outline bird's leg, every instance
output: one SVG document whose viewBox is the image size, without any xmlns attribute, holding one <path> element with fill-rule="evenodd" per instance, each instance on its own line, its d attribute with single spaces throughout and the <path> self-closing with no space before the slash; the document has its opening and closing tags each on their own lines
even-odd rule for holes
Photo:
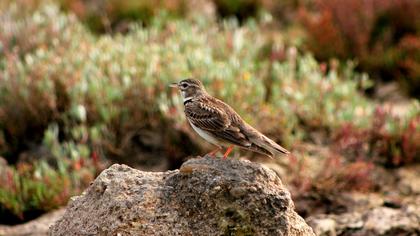
<svg viewBox="0 0 420 236">
<path fill-rule="evenodd" d="M 215 157 L 215 155 L 220 149 L 221 151 L 221 147 L 219 145 L 216 149 L 205 155 L 207 155 L 211 157 Z"/>
<path fill-rule="evenodd" d="M 232 150 L 233 149 L 233 145 L 232 145 L 228 147 L 224 155 L 223 154 L 223 159 L 227 159 L 227 158 L 229 154 Z"/>
</svg>

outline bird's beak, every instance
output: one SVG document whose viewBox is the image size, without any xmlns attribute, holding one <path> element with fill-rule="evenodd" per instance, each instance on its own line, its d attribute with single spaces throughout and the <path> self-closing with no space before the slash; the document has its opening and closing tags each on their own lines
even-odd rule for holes
<svg viewBox="0 0 420 236">
<path fill-rule="evenodd" d="M 170 86 L 168 87 L 172 87 L 177 88 L 178 87 L 178 83 L 172 83 L 168 85 Z"/>
</svg>

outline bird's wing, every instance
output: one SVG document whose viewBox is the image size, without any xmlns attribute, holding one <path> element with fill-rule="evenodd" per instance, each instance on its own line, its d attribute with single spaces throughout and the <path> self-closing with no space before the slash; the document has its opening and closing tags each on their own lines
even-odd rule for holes
<svg viewBox="0 0 420 236">
<path fill-rule="evenodd" d="M 251 143 L 241 131 L 241 129 L 235 125 L 232 121 L 231 117 L 226 112 L 224 106 L 217 104 L 217 100 L 206 98 L 202 98 L 185 104 L 185 113 L 191 123 L 195 126 L 210 133 L 218 138 L 236 145 L 249 147 Z"/>
<path fill-rule="evenodd" d="M 211 106 L 199 100 L 185 104 L 185 113 L 190 122 L 197 127 L 204 130 L 209 131 L 218 131 L 223 130 L 229 127 L 231 123 L 226 113 L 222 112 L 224 111 L 214 106 Z"/>
</svg>

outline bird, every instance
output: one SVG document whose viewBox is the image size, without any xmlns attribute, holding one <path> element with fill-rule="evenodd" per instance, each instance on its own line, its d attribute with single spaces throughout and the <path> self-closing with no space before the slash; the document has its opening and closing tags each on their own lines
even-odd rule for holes
<svg viewBox="0 0 420 236">
<path fill-rule="evenodd" d="M 217 147 L 216 149 L 206 155 L 214 157 L 216 153 L 223 149 L 221 147 L 227 147 L 226 151 L 223 156 L 225 160 L 235 146 L 271 157 L 281 154 L 289 154 L 290 152 L 263 134 L 243 120 L 237 112 L 226 103 L 212 96 L 208 93 L 200 80 L 191 78 L 187 78 L 169 85 L 178 89 L 183 99 L 184 111 L 186 118 L 193 129 L 197 133 L 204 139 Z"/>
</svg>

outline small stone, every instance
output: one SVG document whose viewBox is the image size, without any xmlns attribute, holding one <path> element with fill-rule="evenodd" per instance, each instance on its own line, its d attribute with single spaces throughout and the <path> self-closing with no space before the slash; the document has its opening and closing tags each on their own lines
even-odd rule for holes
<svg viewBox="0 0 420 236">
<path fill-rule="evenodd" d="M 316 235 L 324 235 L 333 236 L 337 235 L 336 230 L 336 222 L 332 219 L 327 218 L 325 219 L 316 219 L 310 222 L 308 222 L 312 227 Z"/>
<path fill-rule="evenodd" d="M 249 191 L 252 192 L 257 192 L 257 188 L 253 186 L 251 186 L 250 188 L 249 186 Z"/>
<path fill-rule="evenodd" d="M 247 192 L 247 190 L 242 187 L 235 187 L 233 188 L 229 191 L 231 195 L 235 198 L 240 198 L 246 194 Z"/>
</svg>

